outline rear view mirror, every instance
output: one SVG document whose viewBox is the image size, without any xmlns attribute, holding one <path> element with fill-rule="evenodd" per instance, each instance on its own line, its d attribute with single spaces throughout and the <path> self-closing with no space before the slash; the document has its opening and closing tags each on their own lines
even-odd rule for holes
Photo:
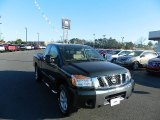
<svg viewBox="0 0 160 120">
<path fill-rule="evenodd" d="M 141 55 L 140 58 L 145 57 L 145 55 Z"/>
<path fill-rule="evenodd" d="M 45 58 L 45 62 L 47 63 L 51 63 L 51 56 L 50 55 L 46 55 Z"/>
</svg>

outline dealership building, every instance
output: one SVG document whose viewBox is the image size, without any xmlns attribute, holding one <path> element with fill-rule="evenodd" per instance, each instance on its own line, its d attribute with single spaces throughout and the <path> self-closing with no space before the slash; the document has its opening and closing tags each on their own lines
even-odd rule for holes
<svg viewBox="0 0 160 120">
<path fill-rule="evenodd" d="M 149 32 L 149 40 L 157 41 L 158 43 L 158 44 L 155 48 L 156 51 L 159 52 L 160 52 L 160 30 L 158 31 L 153 31 Z"/>
</svg>

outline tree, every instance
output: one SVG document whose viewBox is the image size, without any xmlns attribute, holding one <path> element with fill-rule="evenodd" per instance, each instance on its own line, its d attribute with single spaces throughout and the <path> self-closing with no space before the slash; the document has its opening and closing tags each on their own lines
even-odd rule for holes
<svg viewBox="0 0 160 120">
<path fill-rule="evenodd" d="M 149 43 L 148 41 L 148 45 L 151 49 L 153 45 L 153 43 L 151 41 Z"/>
<path fill-rule="evenodd" d="M 125 49 L 133 49 L 134 45 L 132 42 L 126 42 L 125 45 Z"/>
<path fill-rule="evenodd" d="M 77 38 L 74 38 L 69 41 L 69 42 L 73 44 L 85 44 L 86 42 L 86 40 Z"/>
<path fill-rule="evenodd" d="M 23 41 L 21 39 L 17 39 L 15 42 L 15 44 L 22 44 Z"/>
<path fill-rule="evenodd" d="M 2 39 L 1 38 L 0 43 L 4 43 L 6 42 Z"/>
</svg>

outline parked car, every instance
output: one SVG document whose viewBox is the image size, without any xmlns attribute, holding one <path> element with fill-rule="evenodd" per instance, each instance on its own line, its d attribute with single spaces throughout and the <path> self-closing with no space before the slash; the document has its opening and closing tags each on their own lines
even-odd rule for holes
<svg viewBox="0 0 160 120">
<path fill-rule="evenodd" d="M 30 45 L 25 45 L 25 49 L 28 50 L 32 50 L 32 46 Z"/>
<path fill-rule="evenodd" d="M 16 51 L 17 49 L 15 45 L 7 44 L 3 44 L 5 48 L 5 51 Z"/>
<path fill-rule="evenodd" d="M 151 59 L 157 57 L 157 54 L 153 51 L 142 50 L 139 50 L 131 52 L 128 56 L 124 56 L 118 57 L 117 61 L 115 62 L 118 64 L 122 66 L 129 67 L 131 67 L 135 70 L 139 68 L 140 67 L 145 67 L 147 64 L 149 59 Z"/>
<path fill-rule="evenodd" d="M 106 53 L 105 49 L 97 49 L 97 51 L 101 56 L 105 58 L 107 53 Z"/>
<path fill-rule="evenodd" d="M 26 49 L 25 45 L 20 45 L 20 50 L 23 50 L 21 51 L 25 50 L 26 50 Z"/>
<path fill-rule="evenodd" d="M 0 45 L 0 52 L 4 52 L 5 51 L 5 47 L 2 45 Z"/>
<path fill-rule="evenodd" d="M 62 114 L 66 115 L 71 114 L 72 110 L 76 110 L 79 108 L 93 108 L 102 106 L 110 104 L 112 106 L 119 104 L 121 100 L 129 98 L 134 88 L 134 81 L 131 77 L 129 70 L 125 68 L 115 64 L 108 62 L 91 47 L 85 45 L 65 44 L 49 44 L 46 48 L 44 54 L 42 53 L 34 54 L 33 61 L 35 69 L 35 77 L 38 82 L 42 81 L 53 91 L 51 92 L 57 93 L 59 108 Z"/>
<path fill-rule="evenodd" d="M 39 46 L 40 49 L 45 49 L 47 47 L 45 46 Z"/>
<path fill-rule="evenodd" d="M 148 62 L 146 69 L 148 73 L 156 73 L 160 74 L 160 55 L 156 58 L 150 59 Z"/>
<path fill-rule="evenodd" d="M 125 55 L 131 54 L 129 53 L 133 51 L 131 50 L 112 50 L 112 53 L 111 51 L 109 55 L 108 53 L 107 60 L 114 63 L 115 63 L 118 57 L 123 56 L 127 56 Z"/>
</svg>

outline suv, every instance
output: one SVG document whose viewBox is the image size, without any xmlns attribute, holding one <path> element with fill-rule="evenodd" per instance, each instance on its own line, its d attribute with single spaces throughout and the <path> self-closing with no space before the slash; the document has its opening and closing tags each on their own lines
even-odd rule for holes
<svg viewBox="0 0 160 120">
<path fill-rule="evenodd" d="M 160 75 L 160 55 L 156 58 L 154 58 L 149 60 L 147 65 L 146 70 L 148 73 L 156 73 Z"/>
<path fill-rule="evenodd" d="M 109 104 L 113 106 L 121 103 L 119 102 L 130 97 L 134 88 L 134 81 L 131 77 L 129 70 L 118 65 L 105 61 L 104 59 L 96 50 L 89 46 L 84 45 L 66 44 L 49 44 L 46 48 L 44 54 L 40 53 L 34 55 L 33 61 L 35 69 L 35 77 L 37 81 L 43 81 L 52 91 L 52 92 L 57 94 L 58 98 L 59 107 L 62 114 L 67 115 L 71 113 L 79 108 L 93 108 L 98 107 Z"/>
<path fill-rule="evenodd" d="M 127 67 L 131 67 L 135 70 L 139 68 L 139 67 L 143 67 L 147 65 L 149 59 L 151 59 L 157 57 L 157 54 L 156 53 L 152 51 L 142 50 L 139 50 L 131 52 L 128 56 L 124 56 L 118 57 L 117 61 L 116 62 L 117 64 Z"/>
</svg>

